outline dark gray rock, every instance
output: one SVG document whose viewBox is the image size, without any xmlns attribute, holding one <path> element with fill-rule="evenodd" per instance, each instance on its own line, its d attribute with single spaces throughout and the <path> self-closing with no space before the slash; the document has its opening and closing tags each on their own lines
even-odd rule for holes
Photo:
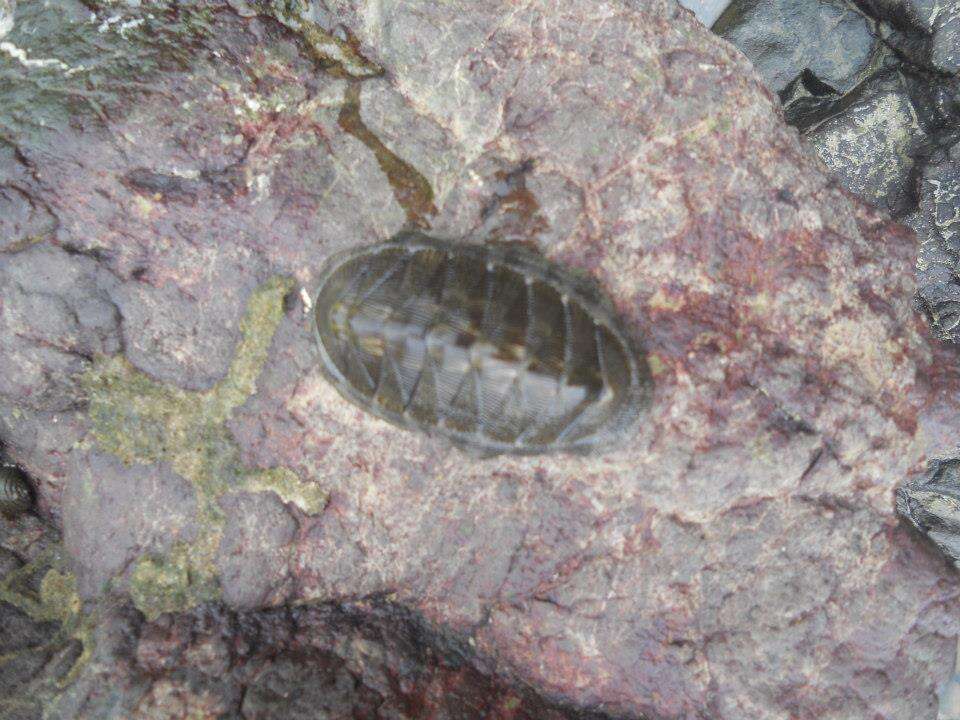
<svg viewBox="0 0 960 720">
<path fill-rule="evenodd" d="M 318 720 L 339 720 L 347 707 L 355 713 L 373 713 L 380 699 L 378 695 L 357 687 L 357 681 L 336 658 L 288 654 L 279 656 L 260 672 L 245 692 L 241 711 L 245 720 L 270 720 L 279 716 L 286 718 L 314 718 Z"/>
<path fill-rule="evenodd" d="M 48 623 L 38 622 L 16 607 L 5 602 L 0 602 L 0 656 L 8 655 L 20 648 L 31 648 L 41 646 L 52 638 L 57 628 L 56 623 Z"/>
<path fill-rule="evenodd" d="M 37 720 L 48 716 L 49 701 L 82 653 L 81 643 L 69 637 L 59 621 L 53 618 L 60 613 L 69 614 L 67 607 L 44 607 L 43 580 L 51 569 L 50 561 L 56 558 L 55 550 L 59 535 L 51 526 L 32 516 L 12 522 L 0 518 L 0 592 L 4 598 L 0 602 L 0 715 L 4 720 L 18 718 Z"/>
<path fill-rule="evenodd" d="M 4 577 L 10 572 L 22 566 L 22 561 L 13 553 L 1 547 L 0 548 L 0 578 Z"/>
<path fill-rule="evenodd" d="M 920 211 L 910 219 L 922 240 L 918 264 L 918 304 L 928 319 L 933 330 L 941 339 L 960 342 L 960 145 L 955 145 L 948 157 L 925 168 L 919 183 Z"/>
<path fill-rule="evenodd" d="M 269 603 L 272 593 L 277 593 L 288 574 L 287 562 L 298 525 L 274 493 L 225 495 L 220 502 L 228 519 L 219 548 L 218 559 L 223 597 L 232 606 L 240 608 L 254 608 Z"/>
<path fill-rule="evenodd" d="M 100 720 L 124 720 L 138 716 L 137 706 L 148 694 L 152 685 L 151 680 L 136 666 L 134 656 L 139 633 L 144 624 L 142 616 L 128 603 L 108 602 L 96 606 L 90 605 L 90 611 L 96 619 L 87 638 L 89 654 L 75 670 L 76 676 L 72 682 L 47 695 L 48 699 L 44 706 L 44 717 L 53 720 L 67 720 L 75 718 L 96 718 Z M 164 708 L 153 708 L 153 717 L 168 717 L 179 710 L 193 710 L 181 702 L 182 693 L 172 692 L 166 697 L 167 702 Z M 215 717 L 210 713 L 194 710 L 194 717 Z M 160 684 L 160 692 L 169 688 Z M 139 717 L 151 717 L 147 712 Z M 191 717 L 186 712 L 180 717 Z"/>
<path fill-rule="evenodd" d="M 960 569 L 960 458 L 949 458 L 930 461 L 925 476 L 904 485 L 896 491 L 897 512 L 911 523 L 922 533 L 927 536 L 952 563 Z"/>
<path fill-rule="evenodd" d="M 65 492 L 63 523 L 65 544 L 77 576 L 78 589 L 83 597 L 94 597 L 105 591 L 113 578 L 129 569 L 129 563 L 141 554 L 165 553 L 177 542 L 188 543 L 195 537 L 197 505 L 194 488 L 164 464 L 128 465 L 115 456 L 99 453 L 77 454 L 71 480 Z"/>
<path fill-rule="evenodd" d="M 812 128 L 805 134 L 805 140 L 845 187 L 874 205 L 894 214 L 903 214 L 915 205 L 912 177 L 916 155 L 924 148 L 926 139 L 911 99 L 905 79 L 899 72 L 892 71 L 872 78 L 844 97 L 842 103 L 833 116 Z"/>
<path fill-rule="evenodd" d="M 882 21 L 877 30 L 887 43 L 894 47 L 911 62 L 944 74 L 956 74 L 960 68 L 960 3 L 954 0 L 855 0 L 865 11 Z"/>
<path fill-rule="evenodd" d="M 842 96 L 868 76 L 881 60 L 883 53 L 882 45 L 872 32 L 870 22 L 844 2 L 837 0 L 810 2 L 803 0 L 734 0 L 712 26 L 712 30 L 738 47 L 749 58 L 771 91 L 780 93 L 805 71 L 813 74 L 819 81 Z"/>
<path fill-rule="evenodd" d="M 931 52 L 931 63 L 937 70 L 954 75 L 960 74 L 960 3 L 955 0 L 940 7 L 936 17 Z"/>
</svg>

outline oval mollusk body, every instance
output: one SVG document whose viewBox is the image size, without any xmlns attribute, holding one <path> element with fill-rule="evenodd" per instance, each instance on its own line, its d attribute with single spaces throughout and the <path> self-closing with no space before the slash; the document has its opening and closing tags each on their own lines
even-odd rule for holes
<svg viewBox="0 0 960 720">
<path fill-rule="evenodd" d="M 647 363 L 597 295 L 575 277 L 529 251 L 493 245 L 468 245 L 407 233 L 387 242 L 334 255 L 324 268 L 314 310 L 324 373 L 347 399 L 396 424 L 442 434 L 457 444 L 489 453 L 535 453 L 557 451 L 584 451 L 608 444 L 630 427 L 647 401 L 651 384 Z"/>
<path fill-rule="evenodd" d="M 30 486 L 22 472 L 15 466 L 0 464 L 0 514 L 9 519 L 14 519 L 31 508 L 33 503 L 33 498 Z"/>
</svg>

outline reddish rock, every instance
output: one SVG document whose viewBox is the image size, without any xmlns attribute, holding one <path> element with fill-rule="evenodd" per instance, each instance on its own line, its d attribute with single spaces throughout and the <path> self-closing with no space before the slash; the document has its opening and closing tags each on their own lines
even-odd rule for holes
<svg viewBox="0 0 960 720">
<path fill-rule="evenodd" d="M 329 500 L 319 509 L 278 491 L 278 501 L 224 501 L 220 594 L 231 603 L 343 603 L 381 597 L 433 627 L 422 664 L 441 666 L 451 638 L 471 657 L 470 687 L 528 687 L 555 707 L 591 709 L 625 719 L 934 718 L 937 685 L 951 674 L 960 618 L 957 581 L 947 564 L 894 516 L 893 489 L 953 440 L 959 411 L 956 353 L 935 346 L 912 304 L 916 238 L 840 189 L 804 150 L 744 58 L 671 2 L 631 5 L 576 0 L 566 3 L 343 4 L 314 18 L 385 73 L 355 82 L 341 64 L 320 72 L 305 41 L 274 21 L 215 10 L 216 33 L 201 39 L 188 67 L 161 67 L 138 98 L 59 129 L 58 154 L 24 133 L 14 138 L 22 163 L 42 170 L 31 196 L 58 220 L 42 247 L 71 248 L 71 262 L 110 274 L 96 285 L 117 309 L 116 324 L 88 360 L 65 350 L 66 320 L 55 338 L 28 335 L 29 316 L 0 315 L 0 361 L 30 351 L 53 372 L 25 403 L 16 387 L 0 384 L 0 433 L 15 459 L 37 475 L 43 505 L 57 518 L 71 509 L 59 499 L 91 481 L 76 470 L 107 436 L 74 377 L 122 350 L 136 371 L 165 384 L 192 414 L 203 463 L 186 466 L 199 492 L 222 496 L 242 489 L 250 472 L 284 467 Z M 310 325 L 295 292 L 288 295 L 253 394 L 237 409 L 209 400 L 240 386 L 227 371 L 245 329 L 241 320 L 252 289 L 281 274 L 311 294 L 322 259 L 337 249 L 382 240 L 411 225 L 469 242 L 493 238 L 532 242 L 550 259 L 596 276 L 648 352 L 656 377 L 653 404 L 635 436 L 605 455 L 477 459 L 436 440 L 396 429 L 346 403 L 319 373 Z M 188 710 L 219 707 L 227 692 L 201 697 L 155 685 L 143 708 L 175 700 Z M 249 709 L 298 673 L 295 652 L 261 677 Z M 82 588 L 120 568 L 88 558 L 67 536 Z M 304 684 L 323 676 L 338 693 L 342 681 L 318 667 L 301 670 Z M 421 703 L 443 695 L 444 682 L 415 692 Z M 519 718 L 506 698 L 485 716 Z M 156 458 L 192 451 L 182 435 L 182 447 L 152 449 Z M 22 252 L 0 253 L 0 272 L 21 261 Z M 138 405 L 128 432 L 155 416 Z M 66 396 L 71 421 L 52 428 Z M 405 698 L 404 686 L 387 684 L 383 694 Z M 108 346 L 119 326 L 123 349 Z M 45 428 L 40 443 L 23 428 Z M 253 532 L 268 513 L 273 527 Z"/>
</svg>

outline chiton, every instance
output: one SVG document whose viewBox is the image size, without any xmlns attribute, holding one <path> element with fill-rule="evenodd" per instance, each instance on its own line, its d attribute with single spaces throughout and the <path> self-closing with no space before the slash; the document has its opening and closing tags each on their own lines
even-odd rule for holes
<svg viewBox="0 0 960 720">
<path fill-rule="evenodd" d="M 345 398 L 397 425 L 443 435 L 456 444 L 486 454 L 508 453 L 525 454 L 560 451 L 584 452 L 608 445 L 624 435 L 648 404 L 652 385 L 647 361 L 594 285 L 525 248 L 495 244 L 477 245 L 438 239 L 418 233 L 404 233 L 389 241 L 336 254 L 324 266 L 314 309 L 323 372 Z"/>
<path fill-rule="evenodd" d="M 0 514 L 11 520 L 28 511 L 33 506 L 33 495 L 29 482 L 21 471 L 14 465 L 0 464 Z"/>
</svg>

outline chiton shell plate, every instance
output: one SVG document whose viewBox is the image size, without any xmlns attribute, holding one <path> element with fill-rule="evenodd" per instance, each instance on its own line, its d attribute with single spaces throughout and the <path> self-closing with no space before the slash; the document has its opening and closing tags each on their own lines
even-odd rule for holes
<svg viewBox="0 0 960 720">
<path fill-rule="evenodd" d="M 648 363 L 596 287 L 528 249 L 495 244 L 478 245 L 439 239 L 416 233 L 404 233 L 389 241 L 336 254 L 323 266 L 314 311 L 323 372 L 345 398 L 396 425 L 445 436 L 456 444 L 486 454 L 509 453 L 584 452 L 609 445 L 627 432 L 648 404 L 652 387 Z"/>
</svg>

